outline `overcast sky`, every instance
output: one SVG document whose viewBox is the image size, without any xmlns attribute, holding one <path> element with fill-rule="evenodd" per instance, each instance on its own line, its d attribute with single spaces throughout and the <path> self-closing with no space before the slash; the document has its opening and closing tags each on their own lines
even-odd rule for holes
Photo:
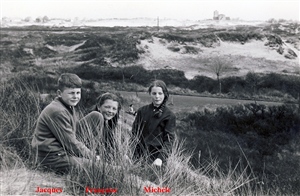
<svg viewBox="0 0 300 196">
<path fill-rule="evenodd" d="M 50 18 L 65 18 L 72 19 L 76 17 L 83 19 L 118 18 L 128 18 L 147 17 L 154 18 L 158 17 L 163 18 L 186 19 L 197 20 L 208 19 L 212 19 L 214 10 L 218 10 L 220 14 L 224 14 L 232 18 L 239 18 L 245 20 L 267 20 L 271 18 L 280 19 L 285 19 L 300 20 L 299 14 L 300 0 L 282 0 L 278 1 L 272 0 L 225 0 L 221 1 L 211 0 L 200 0 L 196 1 L 188 0 L 134 0 L 128 1 L 130 0 L 93 0 L 95 1 L 87 0 L 34 0 L 1 0 L 1 17 L 17 17 L 24 18 L 28 16 L 35 18 L 41 16 L 47 16 Z"/>
</svg>

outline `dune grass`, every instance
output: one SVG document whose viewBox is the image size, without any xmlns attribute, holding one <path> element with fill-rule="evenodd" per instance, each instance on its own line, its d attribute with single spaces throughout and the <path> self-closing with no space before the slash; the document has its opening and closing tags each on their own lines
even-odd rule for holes
<svg viewBox="0 0 300 196">
<path fill-rule="evenodd" d="M 197 166 L 191 164 L 191 160 L 193 149 L 186 149 L 183 144 L 185 142 L 179 139 L 175 141 L 166 163 L 161 167 L 154 166 L 145 161 L 148 155 L 145 151 L 145 157 L 138 159 L 133 158 L 133 149 L 136 144 L 136 140 L 132 136 L 130 131 L 133 117 L 127 114 L 122 110 L 119 126 L 113 134 L 114 138 L 113 143 L 116 148 L 103 148 L 104 144 L 102 140 L 98 145 L 101 158 L 100 161 L 92 160 L 90 164 L 79 169 L 73 170 L 69 175 L 59 176 L 51 172 L 42 172 L 34 163 L 35 154 L 30 145 L 36 120 L 41 110 L 42 100 L 32 85 L 16 79 L 13 84 L 6 83 L 1 85 L 0 108 L 2 114 L 0 118 L 1 125 L 0 162 L 0 170 L 1 194 L 8 195 L 41 195 L 34 191 L 39 187 L 48 189 L 55 188 L 60 188 L 63 190 L 62 195 L 92 195 L 86 188 L 107 189 L 114 189 L 118 191 L 114 195 L 147 195 L 145 188 L 150 187 L 170 188 L 170 195 L 271 195 L 275 192 L 257 183 L 255 187 L 252 182 L 256 179 L 255 174 L 246 172 L 251 165 L 243 165 L 239 163 L 232 165 L 229 164 L 228 170 L 224 171 L 219 165 L 217 158 L 206 159 L 203 162 L 200 154 Z M 280 191 L 275 194 L 280 195 Z M 90 138 L 92 141 L 96 138 Z"/>
</svg>

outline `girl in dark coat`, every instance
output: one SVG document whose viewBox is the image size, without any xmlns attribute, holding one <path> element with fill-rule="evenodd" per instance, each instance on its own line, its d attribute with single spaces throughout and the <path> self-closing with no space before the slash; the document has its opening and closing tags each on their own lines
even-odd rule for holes
<svg viewBox="0 0 300 196">
<path fill-rule="evenodd" d="M 176 118 L 174 114 L 166 105 L 169 95 L 166 85 L 163 81 L 159 80 L 155 80 L 149 87 L 148 92 L 152 99 L 152 103 L 148 105 L 142 107 L 138 109 L 137 114 L 135 120 L 133 124 L 133 128 L 132 132 L 138 139 L 138 144 L 135 151 L 135 156 L 140 157 L 146 152 L 150 152 L 150 161 L 154 164 L 160 166 L 166 157 L 165 152 L 171 149 L 172 143 L 174 138 L 174 134 L 176 123 Z"/>
</svg>

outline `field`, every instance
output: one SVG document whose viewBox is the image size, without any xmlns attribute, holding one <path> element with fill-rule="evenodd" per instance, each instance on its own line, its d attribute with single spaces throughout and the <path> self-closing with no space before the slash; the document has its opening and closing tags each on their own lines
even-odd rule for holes
<svg viewBox="0 0 300 196">
<path fill-rule="evenodd" d="M 255 101 L 253 100 L 245 100 L 231 99 L 211 97 L 206 97 L 178 95 L 171 95 L 170 97 L 168 106 L 174 111 L 183 112 L 188 112 L 200 110 L 205 107 L 210 108 L 215 108 L 225 106 L 229 106 L 242 104 L 246 104 L 255 103 Z M 127 97 L 139 97 L 137 98 L 141 101 L 140 102 L 136 102 L 135 108 L 139 108 L 140 107 L 144 104 L 150 102 L 151 100 L 148 93 L 144 92 L 136 93 L 137 92 L 118 91 L 122 96 Z M 257 104 L 268 105 L 282 105 L 282 103 L 280 102 L 257 101 Z"/>
<path fill-rule="evenodd" d="M 200 28 L 190 27 L 146 27 L 58 27 L 27 26 L 2 28 L 0 40 L 1 63 L 0 68 L 1 87 L 0 106 L 0 142 L 0 173 L 1 193 L 8 195 L 33 195 L 36 187 L 63 187 L 65 195 L 81 195 L 85 186 L 106 187 L 115 187 L 121 190 L 118 195 L 144 195 L 143 188 L 153 173 L 157 176 L 156 185 L 170 187 L 176 195 L 300 195 L 300 178 L 300 144 L 300 109 L 299 104 L 300 80 L 299 49 L 299 23 L 266 23 L 253 26 L 242 25 Z M 130 104 L 134 104 L 135 109 L 149 102 L 146 91 L 150 80 L 161 79 L 167 82 L 171 95 L 168 105 L 176 114 L 178 142 L 165 170 L 158 170 L 150 165 L 142 166 L 138 163 L 134 165 L 125 164 L 119 156 L 114 156 L 112 165 L 119 165 L 123 169 L 105 171 L 100 164 L 95 174 L 80 172 L 74 175 L 61 177 L 53 174 L 38 171 L 34 164 L 34 153 L 31 148 L 30 144 L 36 120 L 43 107 L 52 100 L 56 92 L 56 81 L 59 75 L 64 72 L 76 73 L 84 80 L 83 98 L 78 108 L 81 113 L 85 114 L 95 102 L 95 98 L 103 92 L 118 92 L 123 99 L 122 126 L 120 133 L 129 133 L 133 117 L 125 112 Z M 116 143 L 122 146 L 122 154 L 130 152 L 130 143 Z M 131 171 L 142 179 L 132 179 L 127 171 Z"/>
</svg>

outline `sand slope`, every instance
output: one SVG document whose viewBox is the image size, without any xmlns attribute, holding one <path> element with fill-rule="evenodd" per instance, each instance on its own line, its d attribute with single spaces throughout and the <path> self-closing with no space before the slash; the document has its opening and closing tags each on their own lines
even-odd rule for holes
<svg viewBox="0 0 300 196">
<path fill-rule="evenodd" d="M 215 55 L 224 56 L 230 59 L 232 69 L 223 75 L 244 75 L 250 71 L 262 73 L 272 72 L 299 73 L 299 51 L 291 46 L 284 44 L 283 46 L 285 49 L 290 48 L 295 51 L 298 57 L 294 59 L 288 59 L 284 57 L 284 54 L 279 54 L 275 49 L 265 45 L 266 41 L 252 41 L 244 44 L 220 41 L 218 46 L 209 48 L 199 45 L 191 44 L 186 44 L 196 48 L 201 52 L 197 54 L 186 53 L 184 49 L 184 45 L 177 43 L 170 43 L 165 40 L 155 37 L 151 40 L 142 40 L 139 47 L 143 48 L 146 52 L 140 56 L 138 63 L 148 69 L 172 68 L 184 71 L 187 78 L 192 78 L 196 75 L 205 75 L 213 78 L 215 74 L 214 74 L 206 63 L 208 59 Z M 179 48 L 180 50 L 176 52 L 171 51 L 168 47 Z"/>
</svg>

